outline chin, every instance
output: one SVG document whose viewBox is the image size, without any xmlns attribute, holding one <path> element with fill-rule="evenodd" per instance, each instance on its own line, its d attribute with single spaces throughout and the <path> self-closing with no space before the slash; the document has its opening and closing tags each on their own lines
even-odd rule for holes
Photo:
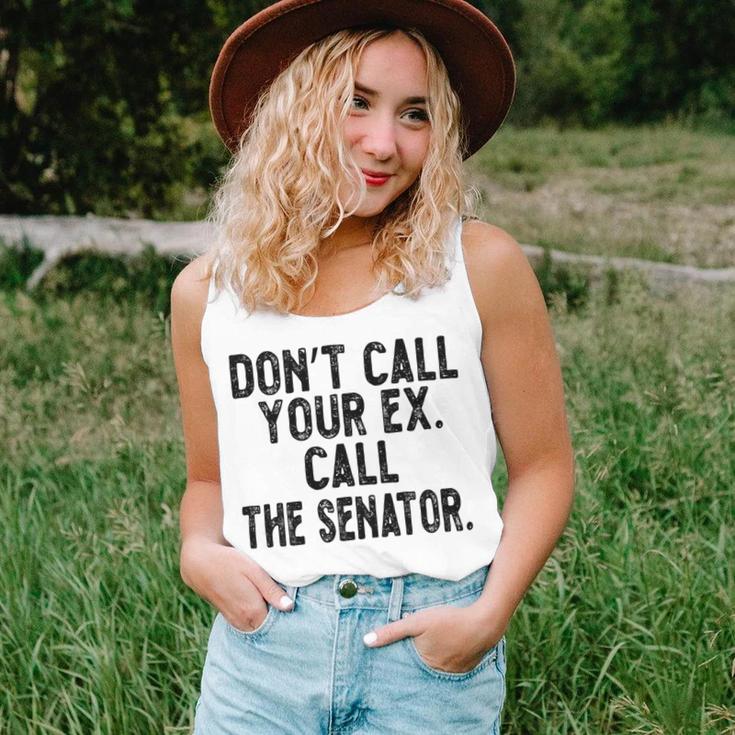
<svg viewBox="0 0 735 735">
<path fill-rule="evenodd" d="M 370 217 L 378 215 L 400 198 L 403 192 L 399 192 L 394 196 L 388 198 L 384 198 L 379 201 L 372 203 L 368 201 L 364 201 L 355 213 L 356 216 L 363 217 Z"/>
<path fill-rule="evenodd" d="M 374 217 L 379 215 L 388 207 L 390 203 L 384 203 L 384 204 L 375 206 L 368 208 L 362 209 L 358 211 L 357 216 L 365 218 L 369 218 Z"/>
</svg>

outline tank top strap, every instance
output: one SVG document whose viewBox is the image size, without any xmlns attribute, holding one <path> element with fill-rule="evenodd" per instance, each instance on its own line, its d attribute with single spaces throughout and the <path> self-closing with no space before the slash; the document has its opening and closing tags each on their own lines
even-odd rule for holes
<svg viewBox="0 0 735 735">
<path fill-rule="evenodd" d="M 215 294 L 216 287 L 215 280 L 215 276 L 213 271 L 209 279 L 208 291 L 207 302 L 209 303 L 212 301 Z"/>
<path fill-rule="evenodd" d="M 462 242 L 463 221 L 459 216 L 452 233 L 452 243 L 449 249 L 452 254 L 451 259 L 452 276 L 449 282 L 449 290 L 451 297 L 457 300 L 461 313 L 466 317 L 464 323 L 470 333 L 479 355 L 481 350 L 482 332 L 482 324 L 471 287 L 465 260 Z"/>
<path fill-rule="evenodd" d="M 225 281 L 221 287 L 218 287 L 215 280 L 215 274 L 220 266 L 220 259 L 218 254 L 213 257 L 212 270 L 209 279 L 208 293 L 207 298 L 207 306 L 212 303 L 219 300 L 221 296 L 225 297 L 225 301 L 231 309 L 238 311 L 240 308 L 239 301 L 229 282 Z"/>
<path fill-rule="evenodd" d="M 462 240 L 461 235 L 463 227 L 463 220 L 461 217 L 457 217 L 455 224 L 455 228 L 453 232 L 453 249 L 456 262 L 464 262 L 464 255 L 462 245 Z"/>
</svg>

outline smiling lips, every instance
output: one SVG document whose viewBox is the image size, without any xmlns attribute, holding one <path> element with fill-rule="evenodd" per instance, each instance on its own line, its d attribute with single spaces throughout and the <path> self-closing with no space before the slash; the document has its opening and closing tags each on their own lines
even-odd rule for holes
<svg viewBox="0 0 735 735">
<path fill-rule="evenodd" d="M 393 174 L 389 174 L 363 169 L 362 168 L 363 173 L 368 184 L 375 185 L 379 186 L 385 184 L 392 175 Z"/>
</svg>

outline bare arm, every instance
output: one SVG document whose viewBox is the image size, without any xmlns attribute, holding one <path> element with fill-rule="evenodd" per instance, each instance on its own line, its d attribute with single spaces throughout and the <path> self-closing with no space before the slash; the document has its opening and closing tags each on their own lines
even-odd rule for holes
<svg viewBox="0 0 735 735">
<path fill-rule="evenodd" d="M 205 540 L 224 545 L 226 541 L 222 535 L 222 511 L 218 449 L 216 437 L 216 411 L 212 399 L 207 367 L 202 357 L 200 347 L 201 324 L 207 293 L 207 282 L 204 278 L 203 260 L 197 259 L 184 269 L 174 283 L 171 294 L 172 324 L 172 351 L 177 374 L 186 455 L 187 483 L 180 505 L 181 561 L 181 576 L 188 585 L 186 555 L 192 543 Z"/>
<path fill-rule="evenodd" d="M 181 534 L 180 571 L 183 581 L 196 592 L 217 607 L 234 626 L 247 631 L 259 625 L 266 613 L 265 600 L 283 609 L 280 601 L 285 592 L 263 569 L 245 554 L 233 548 L 222 535 L 223 512 L 220 481 L 216 410 L 211 390 L 208 368 L 201 353 L 201 325 L 208 293 L 204 256 L 185 267 L 175 281 L 171 293 L 172 350 L 177 376 L 186 456 L 187 482 L 180 506 L 180 528 Z"/>
<path fill-rule="evenodd" d="M 182 579 L 190 587 L 191 581 L 186 574 L 190 561 L 188 556 L 197 553 L 196 549 L 199 543 L 206 542 L 229 546 L 221 533 L 223 517 L 223 512 L 221 498 L 221 489 L 219 483 L 204 481 L 189 481 L 182 497 L 180 507 L 180 530 L 181 534 L 180 567 Z"/>
<path fill-rule="evenodd" d="M 492 645 L 500 637 L 526 591 L 546 562 L 564 529 L 573 503 L 574 483 L 574 459 L 564 405 L 563 382 L 552 329 L 540 287 L 533 271 L 518 243 L 501 229 L 482 222 L 474 222 L 464 227 L 463 240 L 469 276 L 483 327 L 482 360 L 492 404 L 495 427 L 507 463 L 509 484 L 502 514 L 505 527 L 482 594 L 475 604 Z"/>
</svg>

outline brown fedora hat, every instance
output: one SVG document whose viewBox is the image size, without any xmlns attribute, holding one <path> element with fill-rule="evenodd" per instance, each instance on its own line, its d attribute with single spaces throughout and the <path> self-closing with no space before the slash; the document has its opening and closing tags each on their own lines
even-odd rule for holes
<svg viewBox="0 0 735 735">
<path fill-rule="evenodd" d="M 295 56 L 310 44 L 341 29 L 372 25 L 384 25 L 416 28 L 434 45 L 444 60 L 454 89 L 461 100 L 468 136 L 467 158 L 484 145 L 503 123 L 513 101 L 516 77 L 514 60 L 507 42 L 495 24 L 479 10 L 463 0 L 280 0 L 249 18 L 228 37 L 215 62 L 209 88 L 209 106 L 216 130 L 228 148 L 235 153 L 241 133 L 247 126 L 258 95 L 288 64 Z"/>
</svg>

